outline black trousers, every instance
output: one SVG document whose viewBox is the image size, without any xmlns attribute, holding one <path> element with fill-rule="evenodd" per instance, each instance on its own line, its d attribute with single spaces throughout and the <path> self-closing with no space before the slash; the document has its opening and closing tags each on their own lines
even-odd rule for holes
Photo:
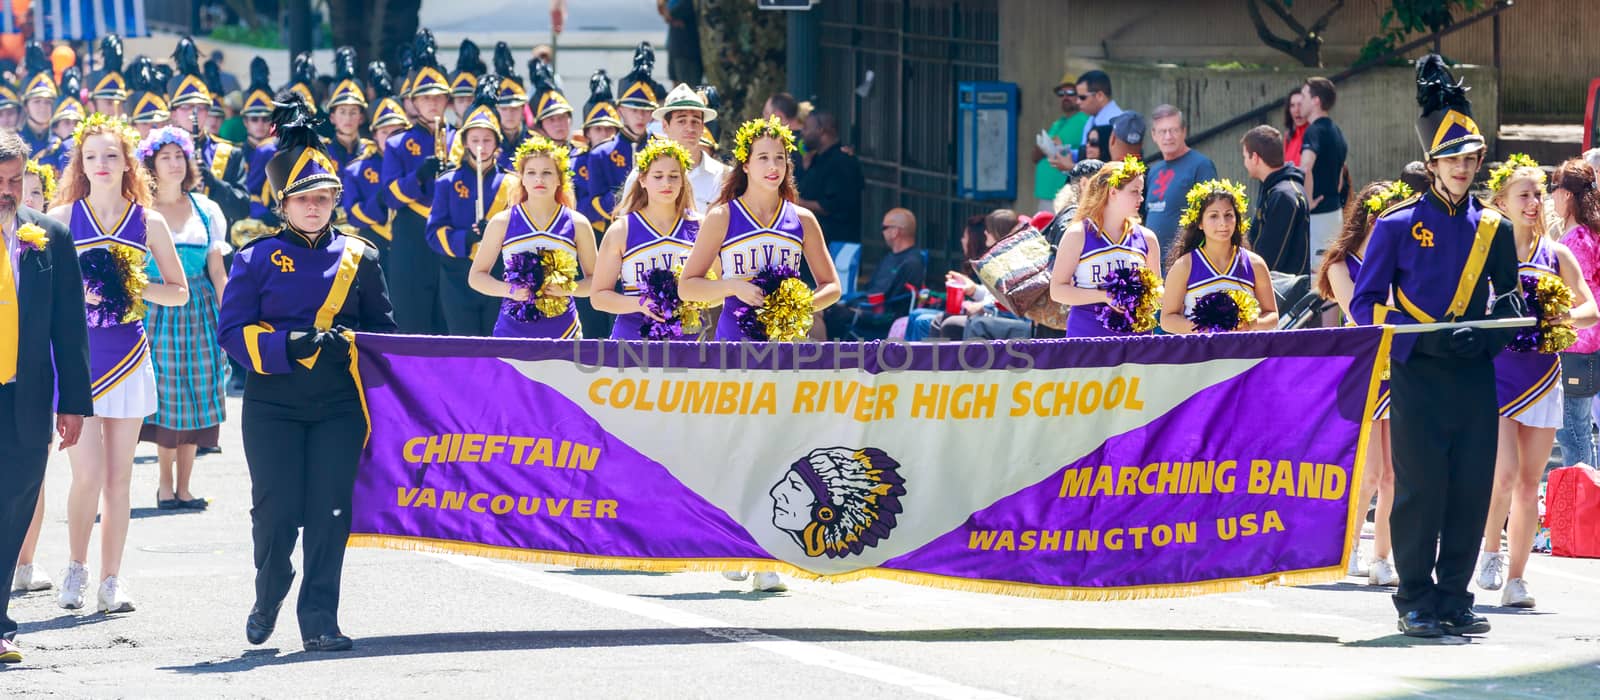
<svg viewBox="0 0 1600 700">
<path fill-rule="evenodd" d="M 339 632 L 337 617 L 343 560 L 350 529 L 353 482 L 367 426 L 357 399 L 317 405 L 289 405 L 251 399 L 247 390 L 242 413 L 243 444 L 252 482 L 252 518 L 256 576 L 256 605 L 263 610 L 274 610 L 286 596 L 295 575 L 291 560 L 299 528 L 304 527 L 304 572 L 296 610 L 303 639 Z"/>
<path fill-rule="evenodd" d="M 19 626 L 8 616 L 9 588 L 21 547 L 33 517 L 48 458 L 49 444 L 24 445 L 16 431 L 16 390 L 13 384 L 0 387 L 0 570 L 7 593 L 0 600 L 0 638 L 10 640 L 15 638 Z"/>
<path fill-rule="evenodd" d="M 1493 486 L 1497 441 L 1498 404 L 1491 358 L 1443 358 L 1414 354 L 1405 362 L 1394 362 L 1391 374 L 1391 411 L 1392 449 L 1396 486 L 1391 521 L 1392 543 L 1400 584 L 1392 600 L 1401 614 L 1416 610 L 1447 614 L 1472 607 L 1474 597 L 1468 590 L 1482 536 Z"/>
<path fill-rule="evenodd" d="M 390 244 L 388 263 L 385 275 L 395 321 L 400 334 L 443 334 L 446 329 L 441 315 L 439 257 L 428 247 L 425 236 L 425 219 L 409 209 L 396 210 L 392 226 L 393 240 Z"/>
<path fill-rule="evenodd" d="M 471 265 L 469 260 L 441 259 L 440 264 L 440 296 L 446 328 L 451 336 L 464 336 L 487 337 L 492 335 L 500 307 L 500 298 L 487 296 L 469 287 L 467 280 Z"/>
</svg>

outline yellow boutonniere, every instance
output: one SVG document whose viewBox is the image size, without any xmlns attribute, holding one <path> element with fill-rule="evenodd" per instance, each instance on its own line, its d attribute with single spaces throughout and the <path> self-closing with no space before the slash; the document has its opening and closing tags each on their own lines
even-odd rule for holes
<svg viewBox="0 0 1600 700">
<path fill-rule="evenodd" d="M 17 232 L 18 239 L 23 245 L 32 250 L 43 251 L 48 241 L 48 235 L 43 228 L 35 224 L 29 223 L 21 226 Z"/>
</svg>

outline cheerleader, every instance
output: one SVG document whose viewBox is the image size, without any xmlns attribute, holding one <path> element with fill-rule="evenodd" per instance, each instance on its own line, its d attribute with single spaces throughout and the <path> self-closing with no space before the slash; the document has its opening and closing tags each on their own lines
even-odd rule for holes
<svg viewBox="0 0 1600 700">
<path fill-rule="evenodd" d="M 1352 577 L 1366 577 L 1370 586 L 1398 586 L 1399 576 L 1389 558 L 1391 553 L 1390 516 L 1394 501 L 1394 473 L 1390 450 L 1389 385 L 1386 377 L 1381 383 L 1367 445 L 1365 464 L 1358 500 L 1360 515 L 1356 522 L 1364 524 L 1375 493 L 1377 497 L 1371 558 L 1362 559 L 1360 550 L 1361 529 L 1351 532 L 1350 554 L 1347 572 Z M 1379 181 L 1369 184 L 1347 205 L 1342 232 L 1325 253 L 1316 281 L 1317 291 L 1322 298 L 1335 301 L 1347 319 L 1354 319 L 1349 308 L 1374 222 L 1388 209 L 1410 200 L 1414 194 L 1410 187 L 1400 182 Z"/>
<path fill-rule="evenodd" d="M 469 281 L 472 288 L 485 295 L 515 302 L 529 302 L 535 294 L 529 289 L 514 286 L 495 277 L 492 270 L 518 253 L 532 253 L 551 248 L 566 251 L 575 257 L 583 277 L 572 291 L 550 284 L 538 293 L 548 296 L 589 297 L 596 260 L 594 233 L 587 218 L 575 211 L 567 147 L 533 134 L 520 146 L 515 158 L 517 176 L 509 198 L 512 206 L 490 218 L 474 255 Z M 495 337 L 576 339 L 582 333 L 575 306 L 569 302 L 559 315 L 527 321 L 516 319 L 504 302 L 492 330 Z"/>
<path fill-rule="evenodd" d="M 42 483 L 33 516 L 21 547 L 10 591 L 17 593 L 42 591 L 52 588 L 54 583 L 43 568 L 34 565 L 34 558 L 43 520 L 45 497 L 44 488 Z M 44 212 L 54 194 L 56 182 L 54 168 L 29 159 L 25 164 L 21 205 L 26 208 Z"/>
<path fill-rule="evenodd" d="M 1171 254 L 1171 267 L 1167 273 L 1160 326 L 1169 333 L 1185 334 L 1198 332 L 1192 319 L 1197 301 L 1213 292 L 1242 292 L 1255 299 L 1259 315 L 1246 327 L 1233 330 L 1270 330 L 1276 327 L 1278 315 L 1270 274 L 1263 259 L 1245 246 L 1244 233 L 1248 227 L 1247 202 L 1243 187 L 1226 180 L 1212 180 L 1195 185 L 1187 195 L 1188 205 L 1179 222 L 1184 231 Z"/>
<path fill-rule="evenodd" d="M 278 612 L 294 578 L 291 558 L 299 528 L 304 528 L 303 578 L 296 613 L 306 651 L 343 651 L 353 647 L 337 620 L 345 544 L 349 536 L 354 478 L 368 424 L 350 366 L 352 331 L 392 332 L 396 329 L 376 248 L 363 239 L 341 233 L 331 225 L 342 187 L 334 161 L 324 152 L 307 105 L 294 100 L 275 104 L 273 119 L 278 136 L 276 156 L 267 164 L 271 195 L 284 226 L 238 250 L 220 309 L 219 340 L 228 354 L 250 369 L 243 398 L 242 435 L 252 486 L 252 524 L 256 570 L 254 606 L 246 621 L 246 641 L 262 645 L 274 631 Z"/>
<path fill-rule="evenodd" d="M 495 326 L 499 307 L 494 298 L 477 293 L 469 286 L 469 279 L 474 252 L 490 219 L 504 209 L 517 180 L 499 167 L 498 153 L 502 137 L 496 103 L 498 78 L 491 74 L 479 84 L 478 95 L 471 109 L 464 115 L 458 135 L 462 151 L 456 167 L 437 177 L 426 229 L 428 245 L 440 259 L 440 293 L 443 313 L 449 335 L 489 337 Z"/>
<path fill-rule="evenodd" d="M 658 269 L 672 269 L 686 261 L 701 223 L 694 213 L 694 195 L 688 177 L 690 156 L 680 144 L 658 139 L 638 153 L 636 159 L 637 176 L 632 179 L 618 210 L 618 224 L 608 228 L 601 241 L 595 266 L 593 304 L 597 310 L 615 315 L 610 338 L 618 340 L 639 340 L 645 319 L 664 321 L 646 306 L 641 290 L 648 272 Z M 620 277 L 622 292 L 613 291 Z"/>
<path fill-rule="evenodd" d="M 1075 307 L 1069 316 L 1065 336 L 1069 338 L 1097 337 L 1132 334 L 1109 328 L 1099 319 L 1100 313 L 1112 300 L 1104 288 L 1105 275 L 1112 270 L 1129 268 L 1159 270 L 1159 246 L 1154 233 L 1140 224 L 1138 211 L 1143 199 L 1145 180 L 1143 163 L 1134 156 L 1124 160 L 1106 164 L 1084 184 L 1075 218 L 1064 233 L 1058 249 L 1051 280 L 1051 298 L 1056 302 Z M 1107 233 L 1107 227 L 1115 228 L 1116 233 Z"/>
<path fill-rule="evenodd" d="M 219 427 L 225 418 L 224 391 L 227 380 L 226 363 L 216 340 L 217 309 L 226 279 L 223 260 L 233 250 L 226 242 L 227 224 L 219 204 L 194 190 L 202 180 L 195 144 L 187 130 L 171 126 L 155 130 L 140 143 L 138 155 L 155 183 L 152 206 L 168 223 L 190 294 L 188 302 L 181 307 L 157 308 L 151 311 L 149 326 L 160 408 L 142 427 L 140 441 L 156 443 L 159 469 L 157 508 L 164 510 L 183 509 L 204 510 L 209 502 L 192 494 L 189 484 L 198 446 L 218 444 Z"/>
<path fill-rule="evenodd" d="M 1484 590 L 1502 590 L 1501 606 L 1531 609 L 1536 604 L 1524 576 L 1538 522 L 1539 487 L 1564 412 L 1559 354 L 1537 351 L 1520 352 L 1508 349 L 1495 357 L 1496 391 L 1500 407 L 1499 432 L 1494 483 L 1476 575 L 1477 585 Z M 1516 239 L 1519 275 L 1527 293 L 1529 281 L 1552 276 L 1560 279 L 1572 293 L 1570 319 L 1574 328 L 1593 327 L 1599 318 L 1595 301 L 1571 249 L 1543 235 L 1545 174 L 1538 164 L 1525 155 L 1515 154 L 1490 173 L 1491 202 L 1511 220 Z M 1506 527 L 1510 561 L 1500 547 L 1502 523 Z"/>
<path fill-rule="evenodd" d="M 134 452 L 143 419 L 158 410 L 157 387 L 144 325 L 137 317 L 138 299 L 122 300 L 132 308 L 124 316 L 92 324 L 89 330 L 94 416 L 86 419 L 83 439 L 68 451 L 73 473 L 68 505 L 70 555 L 57 602 L 62 608 L 78 609 L 84 606 L 90 578 L 85 563 L 97 511 L 101 520 L 101 566 L 96 609 L 106 612 L 132 612 L 135 604 L 119 572 L 129 523 L 129 490 Z M 162 281 L 151 280 L 142 292 L 142 301 L 161 306 L 181 306 L 188 302 L 189 290 L 164 217 L 146 207 L 152 197 L 148 173 L 135 158 L 136 138 L 124 120 L 96 113 L 83 122 L 75 137 L 75 147 L 50 216 L 69 225 L 85 268 L 91 253 L 121 255 L 131 252 L 141 272 L 153 257 Z M 92 311 L 108 300 L 88 290 L 99 286 L 129 288 L 103 280 L 86 279 L 86 301 Z M 104 268 L 118 267 L 108 261 Z"/>
<path fill-rule="evenodd" d="M 764 304 L 764 291 L 749 280 L 768 266 L 808 267 L 817 285 L 812 294 L 812 312 L 820 311 L 838 300 L 842 290 L 820 226 L 813 213 L 794 204 L 797 196 L 790 153 L 797 149 L 794 133 L 775 119 L 746 121 L 735 137 L 734 155 L 736 163 L 725 180 L 717 200 L 708 213 L 683 269 L 679 292 L 683 300 L 724 304 L 715 335 L 718 341 L 748 341 L 735 317 L 739 310 Z M 781 591 L 787 589 L 775 572 L 755 572 L 752 583 L 756 591 Z M 726 577 L 737 582 L 748 577 L 744 572 L 724 572 Z M 721 279 L 707 279 L 714 264 L 720 264 Z"/>
</svg>

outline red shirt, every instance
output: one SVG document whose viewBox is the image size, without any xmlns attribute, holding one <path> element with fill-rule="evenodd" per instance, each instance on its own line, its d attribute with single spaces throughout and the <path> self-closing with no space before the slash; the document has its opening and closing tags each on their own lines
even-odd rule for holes
<svg viewBox="0 0 1600 700">
<path fill-rule="evenodd" d="M 1284 157 L 1286 162 L 1299 166 L 1305 132 L 1308 125 L 1303 124 L 1290 132 L 1286 137 L 1284 147 Z"/>
</svg>

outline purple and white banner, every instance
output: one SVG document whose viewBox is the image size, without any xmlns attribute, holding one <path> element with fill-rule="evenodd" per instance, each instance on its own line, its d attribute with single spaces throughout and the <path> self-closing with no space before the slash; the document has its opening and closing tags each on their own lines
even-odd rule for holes
<svg viewBox="0 0 1600 700">
<path fill-rule="evenodd" d="M 372 427 L 355 488 L 352 545 L 460 552 L 586 567 L 667 570 L 750 568 L 842 580 L 871 576 L 960 589 L 1078 599 L 1108 599 L 1204 593 L 1262 584 L 1328 581 L 1343 575 L 1371 408 L 1377 395 L 1376 358 L 1388 351 L 1386 330 L 1367 328 L 1179 337 L 969 344 L 766 344 L 508 340 L 359 335 L 355 363 Z"/>
</svg>

